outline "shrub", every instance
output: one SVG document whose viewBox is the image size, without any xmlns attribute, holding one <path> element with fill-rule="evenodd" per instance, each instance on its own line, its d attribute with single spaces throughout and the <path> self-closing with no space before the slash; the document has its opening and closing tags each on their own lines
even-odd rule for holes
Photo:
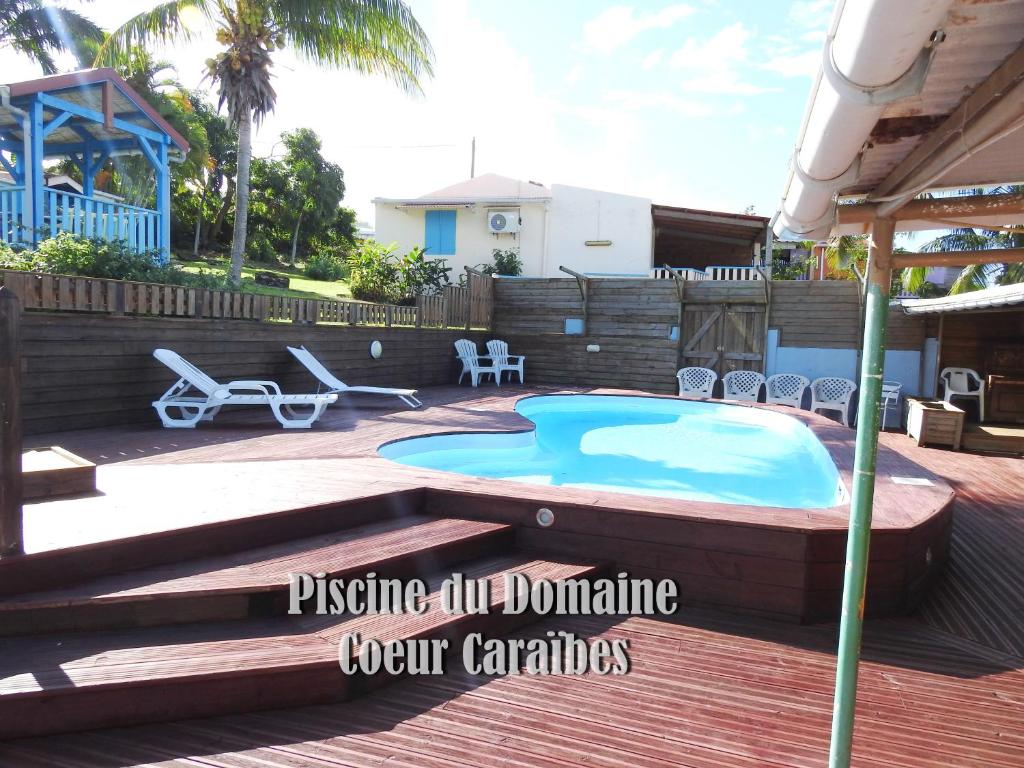
<svg viewBox="0 0 1024 768">
<path fill-rule="evenodd" d="M 248 260 L 257 262 L 266 263 L 278 261 L 278 255 L 274 246 L 265 234 L 259 231 L 251 233 L 247 238 L 246 247 L 246 256 Z"/>
<path fill-rule="evenodd" d="M 0 262 L 10 262 L 11 268 L 44 273 L 82 276 L 168 284 L 192 287 L 218 289 L 224 287 L 226 281 L 220 276 L 210 272 L 188 273 L 175 266 L 163 266 L 155 263 L 154 254 L 132 252 L 124 241 L 109 242 L 98 239 L 87 239 L 63 232 L 56 237 L 42 241 L 35 251 L 12 252 L 12 257 L 0 252 Z"/>
<path fill-rule="evenodd" d="M 424 248 L 415 248 L 404 256 L 397 256 L 394 252 L 394 246 L 384 246 L 371 240 L 361 242 L 348 259 L 350 267 L 350 287 L 354 298 L 383 303 L 408 303 L 414 301 L 417 295 L 437 293 L 450 282 L 448 274 L 451 270 L 443 259 L 427 259 Z"/>
<path fill-rule="evenodd" d="M 362 242 L 352 253 L 349 258 L 350 274 L 350 287 L 353 297 L 361 300 L 385 303 L 392 303 L 400 297 L 400 277 L 396 261 L 393 255 L 393 247 L 385 246 L 371 240 Z"/>
<path fill-rule="evenodd" d="M 479 270 L 485 274 L 511 276 L 518 276 L 522 274 L 523 264 L 517 248 L 510 248 L 505 250 L 499 249 L 493 249 L 492 254 L 494 264 L 488 265 L 484 265 Z"/>
<path fill-rule="evenodd" d="M 27 269 L 27 260 L 22 252 L 16 252 L 6 243 L 0 241 L 0 269 L 17 270 L 23 270 Z"/>
<path fill-rule="evenodd" d="M 409 299 L 421 294 L 430 295 L 440 293 L 445 285 L 450 284 L 449 274 L 451 270 L 445 259 L 427 258 L 425 249 L 415 247 L 399 261 L 399 271 L 402 279 L 404 298 Z"/>
<path fill-rule="evenodd" d="M 338 281 L 345 277 L 347 269 L 345 261 L 332 250 L 319 251 L 311 256 L 306 263 L 304 270 L 306 276 L 316 280 L 331 281 Z"/>
</svg>

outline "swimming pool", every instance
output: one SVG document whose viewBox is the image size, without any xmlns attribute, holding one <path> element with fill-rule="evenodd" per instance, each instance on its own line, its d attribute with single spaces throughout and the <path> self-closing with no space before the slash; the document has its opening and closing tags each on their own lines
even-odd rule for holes
<svg viewBox="0 0 1024 768">
<path fill-rule="evenodd" d="M 521 482 L 725 503 L 794 508 L 832 507 L 845 501 L 845 492 L 837 469 L 826 448 L 806 425 L 791 416 L 768 410 L 726 404 L 642 396 L 546 395 L 524 398 L 517 403 L 515 411 L 535 423 L 534 431 L 511 433 L 466 433 L 409 438 L 380 446 L 381 456 L 411 466 Z"/>
</svg>

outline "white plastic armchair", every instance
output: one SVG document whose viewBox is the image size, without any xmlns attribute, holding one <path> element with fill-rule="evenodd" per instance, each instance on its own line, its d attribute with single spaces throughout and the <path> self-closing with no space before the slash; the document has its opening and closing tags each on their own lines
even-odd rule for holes
<svg viewBox="0 0 1024 768">
<path fill-rule="evenodd" d="M 524 370 L 525 356 L 510 355 L 507 342 L 500 340 L 490 340 L 486 344 L 492 366 L 497 371 L 496 378 L 499 383 L 504 372 L 517 373 L 521 385 L 524 381 Z M 511 374 L 509 380 L 511 381 Z"/>
<path fill-rule="evenodd" d="M 796 374 L 776 374 L 769 377 L 766 382 L 766 403 L 786 405 L 797 408 L 802 408 L 803 397 L 810 383 L 809 378 Z"/>
<path fill-rule="evenodd" d="M 490 362 L 490 357 L 479 355 L 476 345 L 473 341 L 466 339 L 460 339 L 454 342 L 457 354 L 462 366 L 458 381 L 460 385 L 465 376 L 469 373 L 473 387 L 477 387 L 481 376 L 492 375 L 500 387 L 500 380 L 497 369 Z M 481 363 L 485 359 L 489 364 Z"/>
<path fill-rule="evenodd" d="M 981 376 L 973 369 L 958 367 L 948 367 L 941 370 L 940 377 L 944 385 L 944 402 L 951 402 L 954 397 L 975 399 L 978 404 L 979 418 L 982 423 L 985 419 L 985 383 Z"/>
<path fill-rule="evenodd" d="M 741 401 L 758 402 L 761 386 L 765 384 L 765 377 L 759 372 L 747 370 L 734 370 L 726 373 L 723 378 L 724 391 L 723 395 L 724 399 Z"/>
<path fill-rule="evenodd" d="M 688 367 L 677 370 L 677 376 L 680 395 L 694 395 L 711 398 L 713 389 L 718 377 L 713 370 L 700 367 Z"/>
<path fill-rule="evenodd" d="M 848 379 L 837 377 L 823 377 L 814 380 L 811 384 L 812 399 L 811 406 L 811 412 L 828 411 L 835 411 L 842 414 L 842 422 L 845 426 L 849 426 L 849 408 L 852 395 L 857 387 L 856 383 Z"/>
</svg>

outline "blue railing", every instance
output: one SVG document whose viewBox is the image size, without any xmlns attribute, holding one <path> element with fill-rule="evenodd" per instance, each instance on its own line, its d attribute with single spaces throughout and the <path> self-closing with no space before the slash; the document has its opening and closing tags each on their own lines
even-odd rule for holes
<svg viewBox="0 0 1024 768">
<path fill-rule="evenodd" d="M 38 234 L 40 238 L 54 237 L 63 232 L 69 232 L 83 237 L 125 241 L 131 250 L 138 253 L 152 252 L 159 249 L 160 214 L 155 211 L 118 202 L 45 188 L 43 194 L 42 228 Z M 24 219 L 24 187 L 2 186 L 0 190 L 0 239 L 7 243 L 24 242 L 29 239 L 30 229 Z"/>
<path fill-rule="evenodd" d="M 9 244 L 22 242 L 22 218 L 24 187 L 1 185 L 0 190 L 0 242 Z"/>
</svg>

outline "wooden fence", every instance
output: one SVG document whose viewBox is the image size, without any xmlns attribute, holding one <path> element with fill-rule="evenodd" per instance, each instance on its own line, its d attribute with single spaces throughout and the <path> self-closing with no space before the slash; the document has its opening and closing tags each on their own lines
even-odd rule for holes
<svg viewBox="0 0 1024 768">
<path fill-rule="evenodd" d="M 493 277 L 471 274 L 467 286 L 447 286 L 439 296 L 419 296 L 415 306 L 381 304 L 362 302 L 259 295 L 234 291 L 202 289 L 168 285 L 0 270 L 0 284 L 15 292 L 26 310 L 67 311 L 125 315 L 250 320 L 257 321 L 392 327 L 464 328 L 490 328 L 493 311 Z"/>
</svg>

